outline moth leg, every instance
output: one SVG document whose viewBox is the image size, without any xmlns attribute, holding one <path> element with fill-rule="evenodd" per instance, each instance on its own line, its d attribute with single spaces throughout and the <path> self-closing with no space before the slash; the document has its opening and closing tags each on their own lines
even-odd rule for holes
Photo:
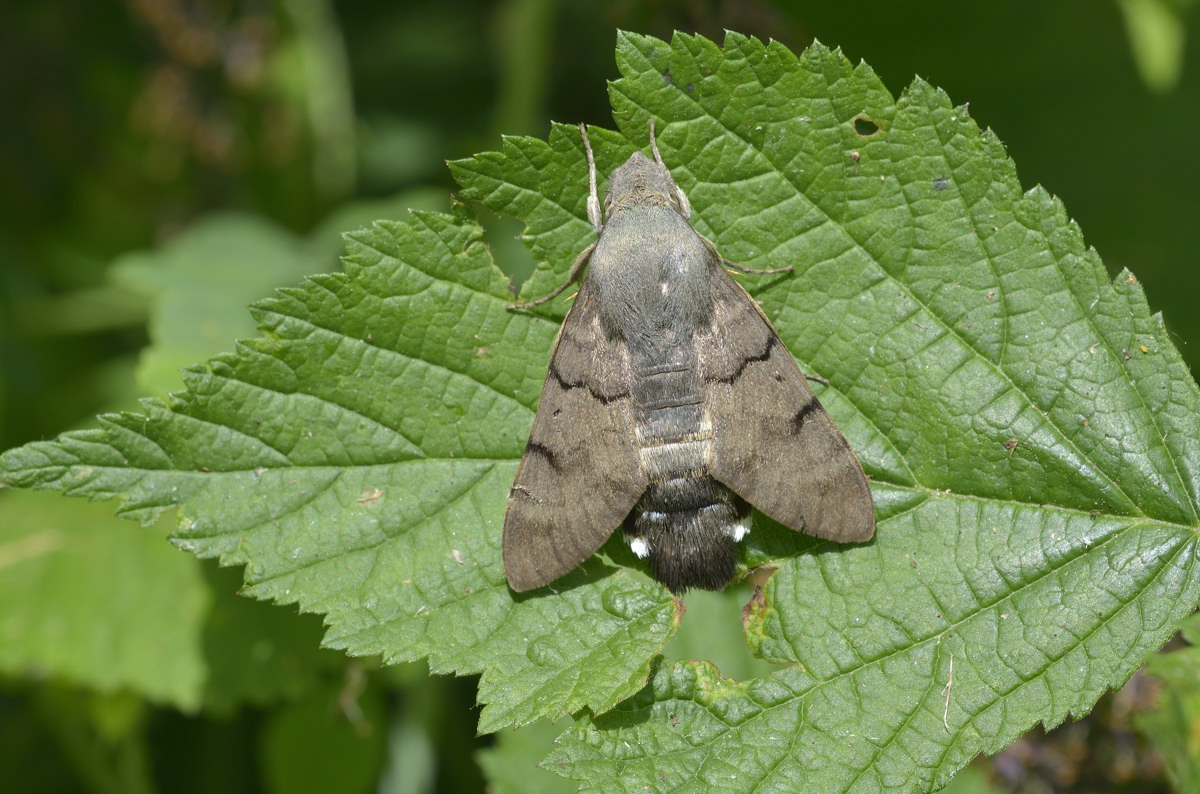
<svg viewBox="0 0 1200 794">
<path fill-rule="evenodd" d="M 792 265 L 779 268 L 765 269 L 752 269 L 741 266 L 727 260 L 722 259 L 723 266 L 731 268 L 745 274 L 761 275 L 770 274 L 774 274 L 791 271 L 794 269 Z"/>
<path fill-rule="evenodd" d="M 702 235 L 698 235 L 715 261 L 720 263 L 722 267 L 732 269 L 744 274 L 760 275 L 775 274 L 794 270 L 793 266 L 788 266 L 780 268 L 766 269 L 753 269 L 744 267 L 730 261 L 721 256 L 712 242 L 707 238 Z"/>
<path fill-rule="evenodd" d="M 510 310 L 523 310 L 537 306 L 554 299 L 563 292 L 576 281 L 589 260 L 591 254 L 596 246 L 596 243 L 592 243 L 577 257 L 566 280 L 547 295 L 529 302 L 518 304 L 510 304 L 505 307 Z"/>
</svg>

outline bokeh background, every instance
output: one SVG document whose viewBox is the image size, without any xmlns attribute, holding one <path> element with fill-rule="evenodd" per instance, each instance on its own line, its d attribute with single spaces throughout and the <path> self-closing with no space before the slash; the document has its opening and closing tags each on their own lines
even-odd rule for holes
<svg viewBox="0 0 1200 794">
<path fill-rule="evenodd" d="M 0 450 L 88 425 L 98 412 L 136 408 L 136 399 L 180 388 L 179 368 L 232 348 L 232 340 L 255 333 L 246 305 L 311 273 L 337 269 L 341 233 L 379 217 L 402 217 L 407 208 L 447 209 L 454 186 L 442 161 L 498 147 L 501 134 L 546 135 L 550 121 L 612 125 L 604 82 L 617 76 L 612 52 L 618 27 L 666 37 L 675 29 L 721 39 L 725 28 L 782 42 L 798 52 L 815 38 L 871 65 L 895 94 L 918 75 L 943 89 L 1004 141 L 1026 189 L 1039 183 L 1060 197 L 1113 274 L 1126 267 L 1136 274 L 1193 371 L 1200 362 L 1200 266 L 1195 255 L 1200 175 L 1194 132 L 1200 124 L 1200 61 L 1194 0 L 1010 0 L 1001 4 L 935 0 L 784 1 L 412 0 L 383 4 L 351 0 L 161 0 L 16 2 L 0 5 Z M 193 593 L 198 685 L 152 687 L 153 671 L 168 669 L 175 646 L 131 650 L 113 639 L 109 666 L 72 645 L 123 636 L 108 585 L 142 569 L 122 555 L 151 555 L 131 536 L 129 552 L 113 552 L 109 538 L 149 531 L 111 522 L 112 504 L 62 508 L 56 496 L 0 493 L 0 771 L 0 789 L 28 792 L 89 791 L 477 791 L 486 785 L 480 757 L 499 792 L 507 785 L 492 737 L 474 737 L 473 681 L 430 678 L 417 666 L 389 669 L 316 651 L 320 620 L 236 598 L 239 573 L 188 560 L 177 592 Z M 1087 719 L 1029 737 L 955 781 L 962 791 L 1170 791 L 1161 755 L 1132 724 L 1163 697 L 1161 684 L 1140 676 Z M 484 217 L 496 259 L 519 279 L 531 265 L 512 220 Z M 267 656 L 281 668 L 232 692 L 219 678 L 241 675 Z M 19 545 L 32 523 L 57 528 L 49 547 Z M 82 572 L 49 561 L 29 574 L 29 562 L 72 551 Z M 11 616 L 34 609 L 49 640 Z M 175 566 L 165 524 L 152 540 Z M 149 679 L 117 658 L 139 653 Z M 546 746 L 530 741 L 534 760 Z"/>
</svg>

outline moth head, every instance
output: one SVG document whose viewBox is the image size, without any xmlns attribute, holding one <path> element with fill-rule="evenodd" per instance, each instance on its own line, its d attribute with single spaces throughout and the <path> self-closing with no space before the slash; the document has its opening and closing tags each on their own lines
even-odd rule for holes
<svg viewBox="0 0 1200 794">
<path fill-rule="evenodd" d="M 686 219 L 690 217 L 690 205 L 686 197 L 673 180 L 668 170 L 660 159 L 652 160 L 640 152 L 636 152 L 610 176 L 605 200 L 605 214 L 607 218 L 628 208 L 654 206 L 669 207 Z"/>
</svg>

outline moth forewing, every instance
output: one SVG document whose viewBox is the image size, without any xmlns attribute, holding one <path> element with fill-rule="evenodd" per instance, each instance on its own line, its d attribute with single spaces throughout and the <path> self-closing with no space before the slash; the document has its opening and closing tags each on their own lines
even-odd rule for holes
<svg viewBox="0 0 1200 794">
<path fill-rule="evenodd" d="M 736 575 L 736 543 L 750 529 L 750 504 L 792 529 L 836 541 L 863 541 L 873 534 L 874 514 L 870 491 L 860 465 L 757 304 L 727 274 L 717 249 L 688 223 L 690 206 L 663 163 L 650 126 L 654 161 L 637 152 L 609 177 L 603 221 L 599 215 L 591 147 L 583 130 L 589 169 L 589 216 L 600 238 L 576 259 L 571 281 L 587 266 L 589 271 L 557 340 L 530 437 L 509 500 L 504 529 L 504 559 L 509 585 L 518 592 L 550 583 L 589 557 L 619 525 L 653 575 L 677 593 L 692 587 L 721 590 Z"/>
<path fill-rule="evenodd" d="M 629 398 L 629 360 L 623 345 L 611 342 L 598 331 L 597 306 L 585 281 L 558 334 L 534 420 L 534 424 L 511 491 L 504 524 L 503 555 L 507 579 L 516 592 L 543 586 L 569 572 L 594 553 L 621 523 L 646 486 L 638 461 Z"/>
</svg>

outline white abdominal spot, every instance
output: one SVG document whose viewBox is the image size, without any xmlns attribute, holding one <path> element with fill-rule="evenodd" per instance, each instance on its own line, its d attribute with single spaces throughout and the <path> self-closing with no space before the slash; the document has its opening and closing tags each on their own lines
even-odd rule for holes
<svg viewBox="0 0 1200 794">
<path fill-rule="evenodd" d="M 643 537 L 634 537 L 629 540 L 629 544 L 631 549 L 636 556 L 640 558 L 646 558 L 649 553 L 648 545 Z"/>
<path fill-rule="evenodd" d="M 741 541 L 750 531 L 751 527 L 751 519 L 748 517 L 730 525 L 727 531 L 735 542 Z"/>
</svg>

